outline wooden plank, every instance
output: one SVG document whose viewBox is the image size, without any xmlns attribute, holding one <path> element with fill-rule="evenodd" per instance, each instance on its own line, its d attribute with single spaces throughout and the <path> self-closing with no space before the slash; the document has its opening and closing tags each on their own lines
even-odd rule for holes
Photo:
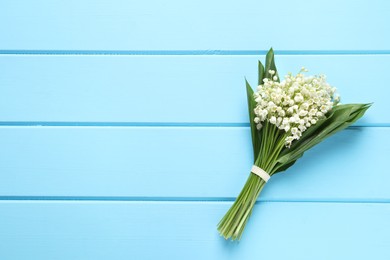
<svg viewBox="0 0 390 260">
<path fill-rule="evenodd" d="M 53 1 L 49 0 L 27 1 L 2 0 L 0 7 L 0 34 L 3 38 L 0 42 L 0 49 L 37 50 L 164 50 L 248 50 L 268 49 L 272 44 L 276 49 L 294 50 L 388 50 L 390 43 L 388 30 L 390 5 L 388 1 L 378 0 L 367 1 L 363 0 L 352 0 L 340 1 L 334 0 L 306 1 L 296 0 L 292 1 L 278 0 L 272 1 L 272 5 L 267 1 L 246 0 L 242 1 L 185 1 L 173 0 L 161 2 L 157 0 L 138 1 L 105 0 L 97 2 L 92 0 Z"/>
<path fill-rule="evenodd" d="M 257 59 L 264 59 L 264 56 L 105 56 L 67 56 L 5 55 L 0 57 L 0 121 L 25 121 L 96 122 L 186 123 L 248 123 L 246 96 L 244 85 L 244 76 L 255 85 L 257 81 Z M 387 112 L 387 98 L 390 94 L 390 90 L 385 83 L 377 79 L 385 76 L 390 65 L 390 55 L 331 55 L 327 56 L 305 55 L 277 55 L 277 62 L 281 73 L 285 74 L 289 71 L 297 72 L 303 65 L 310 69 L 313 74 L 326 73 L 330 82 L 338 88 L 344 102 L 371 102 L 375 103 L 363 120 L 357 125 L 390 124 L 390 116 Z"/>
<path fill-rule="evenodd" d="M 390 204 L 328 203 L 261 203 L 256 206 L 243 238 L 239 244 L 226 241 L 217 234 L 216 225 L 231 203 L 224 202 L 178 202 L 60 202 L 1 202 L 0 204 L 0 226 L 2 233 L 0 240 L 0 258 L 5 259 L 160 259 L 250 259 L 258 258 L 267 259 L 316 259 L 320 260 L 333 259 L 373 259 L 384 260 L 390 258 L 389 244 L 390 238 Z"/>
<path fill-rule="evenodd" d="M 157 197 L 181 199 L 201 198 L 206 200 L 211 199 L 234 199 L 244 184 L 253 161 L 251 152 L 250 133 L 248 127 L 54 127 L 0 127 L 0 196 L 72 196 L 157 198 Z M 389 140 L 390 128 L 374 127 L 350 128 L 333 137 L 311 150 L 287 172 L 274 176 L 268 183 L 261 196 L 261 200 L 314 201 L 343 201 L 347 200 L 362 201 L 390 201 L 390 191 L 388 187 L 390 176 L 386 170 L 388 168 Z"/>
</svg>

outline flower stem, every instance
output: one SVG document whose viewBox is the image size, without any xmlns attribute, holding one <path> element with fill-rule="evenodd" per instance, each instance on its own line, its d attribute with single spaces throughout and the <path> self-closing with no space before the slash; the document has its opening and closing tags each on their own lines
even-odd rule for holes
<svg viewBox="0 0 390 260">
<path fill-rule="evenodd" d="M 264 186 L 265 182 L 261 178 L 251 172 L 247 181 L 239 195 L 229 210 L 222 219 L 218 225 L 218 230 L 222 236 L 226 239 L 238 240 L 240 239 L 245 228 L 247 222 L 251 214 L 256 201 L 260 193 Z"/>
<path fill-rule="evenodd" d="M 253 173 L 250 174 L 244 186 L 236 200 L 228 211 L 218 224 L 218 230 L 222 236 L 226 239 L 239 240 L 241 237 L 258 197 L 265 185 L 265 181 Z M 275 172 L 274 166 L 277 159 L 284 146 L 286 135 L 286 133 L 280 131 L 273 125 L 267 122 L 261 132 L 261 142 L 259 154 L 254 163 L 256 165 L 271 175 Z"/>
</svg>

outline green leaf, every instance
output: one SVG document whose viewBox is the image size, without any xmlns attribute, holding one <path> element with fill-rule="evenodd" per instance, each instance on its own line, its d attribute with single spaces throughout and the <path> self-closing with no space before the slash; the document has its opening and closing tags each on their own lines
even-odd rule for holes
<svg viewBox="0 0 390 260">
<path fill-rule="evenodd" d="M 279 167 L 278 168 L 276 172 L 275 170 L 275 173 L 282 172 L 286 170 L 293 165 L 294 165 L 297 160 L 298 159 L 294 160 L 286 164 L 279 165 L 281 166 Z"/>
<path fill-rule="evenodd" d="M 263 79 L 265 75 L 264 71 L 264 67 L 262 63 L 260 62 L 262 61 L 258 61 L 258 85 L 264 84 L 263 83 Z"/>
<path fill-rule="evenodd" d="M 266 56 L 265 70 L 265 74 L 264 78 L 272 79 L 273 76 L 278 76 L 276 77 L 279 78 L 275 81 L 280 82 L 279 76 L 276 67 L 274 57 L 274 52 L 272 48 L 268 51 L 268 52 Z M 276 74 L 272 75 L 269 72 L 269 70 L 274 70 Z"/>
<path fill-rule="evenodd" d="M 292 148 L 285 148 L 281 153 L 277 161 L 277 164 L 275 172 L 279 172 L 288 168 L 292 162 L 296 161 L 299 158 L 309 149 L 334 134 L 348 127 L 362 117 L 371 104 L 347 104 L 345 105 L 339 105 L 334 107 L 332 112 L 324 119 L 318 121 L 316 125 L 312 126 L 302 134 L 300 140 L 293 142 Z"/>
<path fill-rule="evenodd" d="M 260 149 L 260 137 L 259 132 L 256 127 L 256 123 L 254 121 L 255 116 L 254 112 L 255 106 L 256 108 L 256 103 L 254 99 L 254 94 L 253 90 L 247 80 L 245 80 L 246 84 L 247 99 L 248 105 L 249 118 L 250 122 L 251 131 L 252 141 L 254 155 L 254 159 L 255 161 L 257 157 Z"/>
</svg>

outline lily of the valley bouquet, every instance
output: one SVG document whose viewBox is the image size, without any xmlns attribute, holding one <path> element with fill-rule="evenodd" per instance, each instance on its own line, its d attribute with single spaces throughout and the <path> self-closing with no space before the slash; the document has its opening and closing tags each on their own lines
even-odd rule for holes
<svg viewBox="0 0 390 260">
<path fill-rule="evenodd" d="M 238 240 L 240 239 L 259 195 L 269 178 L 275 174 L 284 171 L 294 164 L 306 151 L 330 136 L 348 127 L 361 117 L 370 106 L 370 104 L 340 104 L 336 89 L 327 83 L 325 76 L 306 76 L 304 67 L 297 75 L 287 74 L 281 82 L 275 64 L 272 48 L 267 54 L 265 68 L 259 60 L 258 75 L 258 86 L 255 93 L 247 81 L 246 85 L 254 158 L 254 163 L 248 180 L 232 206 L 219 223 L 218 228 L 221 235 L 227 239 Z"/>
</svg>

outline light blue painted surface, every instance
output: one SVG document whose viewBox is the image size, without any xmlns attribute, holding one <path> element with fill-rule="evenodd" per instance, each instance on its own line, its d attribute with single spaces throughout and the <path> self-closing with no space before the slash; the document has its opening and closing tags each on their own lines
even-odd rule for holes
<svg viewBox="0 0 390 260">
<path fill-rule="evenodd" d="M 76 56 L 4 55 L 0 61 L 0 83 L 1 87 L 0 104 L 0 121 L 59 121 L 82 122 L 119 122 L 228 123 L 248 123 L 244 76 L 255 86 L 257 81 L 257 59 L 264 60 L 264 56 L 205 56 L 201 55 L 179 56 Z M 390 124 L 387 100 L 390 95 L 390 87 L 372 81 L 377 77 L 382 78 L 387 75 L 390 64 L 390 55 L 297 55 L 291 56 L 277 55 L 276 60 L 280 73 L 285 74 L 290 71 L 297 73 L 303 65 L 309 69 L 312 74 L 326 73 L 329 82 L 338 88 L 344 102 L 376 102 L 359 125 L 374 124 Z"/>
<path fill-rule="evenodd" d="M 0 0 L 0 259 L 276 259 L 389 259 L 390 235 L 390 201 L 388 166 L 390 119 L 388 113 L 389 88 L 386 79 L 390 65 L 389 2 L 384 0 L 366 1 L 302 1 L 164 1 L 16 1 Z M 338 88 L 345 102 L 375 102 L 359 125 L 333 137 L 310 151 L 289 172 L 273 177 L 262 193 L 243 239 L 239 244 L 227 242 L 217 235 L 216 226 L 247 178 L 252 159 L 243 78 L 255 84 L 257 60 L 271 46 L 287 55 L 277 55 L 277 65 L 282 74 L 305 66 L 313 73 L 326 73 L 330 82 Z"/>
<path fill-rule="evenodd" d="M 1 235 L 7 237 L 0 245 L 0 258 L 9 260 L 30 259 L 34 256 L 40 256 L 36 259 L 105 259 L 240 259 L 244 260 L 259 259 L 325 260 L 332 259 L 347 259 L 362 260 L 369 259 L 386 260 L 390 258 L 389 243 L 390 235 L 389 231 L 390 204 L 332 203 L 259 203 L 253 213 L 252 221 L 248 224 L 244 239 L 239 243 L 232 243 L 221 238 L 215 230 L 215 225 L 231 204 L 230 202 L 95 202 L 25 202 L 1 202 L 0 208 L 2 212 Z"/>
<path fill-rule="evenodd" d="M 54 196 L 131 197 L 166 200 L 170 198 L 188 200 L 195 199 L 216 200 L 227 199 L 232 200 L 239 192 L 246 180 L 253 159 L 249 128 L 244 127 L 44 127 L 0 127 L 0 172 L 6 172 L 0 183 L 0 195 L 5 196 Z M 327 140 L 307 153 L 293 168 L 272 178 L 267 185 L 260 199 L 264 200 L 305 201 L 309 200 L 356 201 L 390 201 L 390 176 L 386 170 L 390 149 L 388 142 L 384 142 L 390 134 L 390 129 L 382 127 L 364 127 L 349 129 Z"/>
<path fill-rule="evenodd" d="M 0 49 L 109 50 L 250 50 L 268 49 L 271 44 L 278 50 L 389 50 L 390 39 L 388 29 L 388 15 L 390 11 L 390 3 L 385 0 L 343 0 L 322 0 L 318 1 L 288 0 L 261 1 L 253 0 L 182 1 L 178 0 L 163 1 L 155 0 L 142 1 L 106 0 L 100 1 L 86 0 L 56 1 L 48 0 L 26 1 L 2 0 L 2 8 L 0 8 L 0 34 L 3 38 L 0 42 Z"/>
</svg>

